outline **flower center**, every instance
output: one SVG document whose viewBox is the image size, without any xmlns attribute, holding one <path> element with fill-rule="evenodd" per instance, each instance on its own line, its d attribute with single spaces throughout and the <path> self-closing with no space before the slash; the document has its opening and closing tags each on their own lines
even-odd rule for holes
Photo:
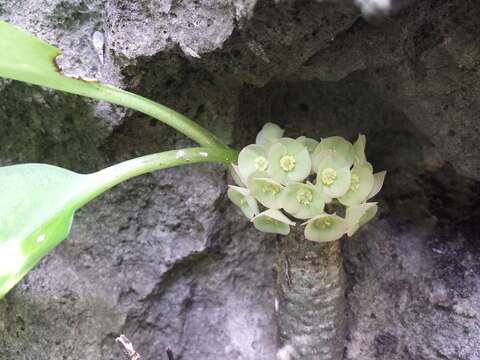
<svg viewBox="0 0 480 360">
<path fill-rule="evenodd" d="M 301 189 L 297 192 L 296 197 L 297 201 L 301 204 L 304 205 L 308 205 L 312 202 L 313 198 L 313 192 L 307 189 Z"/>
<path fill-rule="evenodd" d="M 351 178 L 350 191 L 354 192 L 358 190 L 360 187 L 360 180 L 358 175 L 354 174 L 352 174 Z"/>
<path fill-rule="evenodd" d="M 326 217 L 322 218 L 315 220 L 315 226 L 319 227 L 322 230 L 324 230 L 328 228 L 332 225 L 332 220 L 330 219 L 331 218 Z"/>
<path fill-rule="evenodd" d="M 296 161 L 294 157 L 290 155 L 284 155 L 280 160 L 280 167 L 286 172 L 288 172 L 293 171 L 296 165 Z"/>
<path fill-rule="evenodd" d="M 268 166 L 268 162 L 266 158 L 262 156 L 258 156 L 260 157 L 255 158 L 254 163 L 255 168 L 259 171 L 263 171 L 267 170 Z"/>
<path fill-rule="evenodd" d="M 268 194 L 275 195 L 279 193 L 280 192 L 280 188 L 278 186 L 271 184 L 267 184 L 269 183 L 262 185 L 262 191 L 264 194 Z"/>
<path fill-rule="evenodd" d="M 337 173 L 335 169 L 331 168 L 326 168 L 322 171 L 321 176 L 321 180 L 324 185 L 329 186 L 333 184 L 337 177 Z"/>
</svg>

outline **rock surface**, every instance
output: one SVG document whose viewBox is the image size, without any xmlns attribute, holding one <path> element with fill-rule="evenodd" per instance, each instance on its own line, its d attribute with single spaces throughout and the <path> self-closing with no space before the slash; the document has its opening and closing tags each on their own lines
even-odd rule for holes
<svg viewBox="0 0 480 360">
<path fill-rule="evenodd" d="M 317 138 L 337 134 L 354 139 L 358 131 L 368 135 L 368 155 L 375 167 L 389 171 L 378 218 L 344 245 L 347 275 L 348 338 L 344 359 L 367 360 L 375 359 L 476 360 L 480 359 L 480 276 L 479 245 L 480 157 L 478 115 L 480 108 L 480 8 L 475 0 L 418 0 L 386 19 L 363 20 L 356 9 L 345 3 L 306 1 L 260 1 L 78 0 L 0 0 L 0 17 L 29 30 L 65 50 L 61 63 L 66 72 L 102 79 L 159 101 L 192 117 L 238 148 L 250 142 L 265 121 L 276 121 L 292 136 L 305 133 Z M 103 196 L 78 213 L 71 236 L 0 303 L 0 360 L 121 359 L 114 337 L 124 332 L 146 359 L 162 358 L 166 345 L 181 359 L 275 360 L 276 346 L 274 311 L 274 238 L 257 233 L 225 199 L 227 176 L 220 166 L 200 165 L 159 172 L 133 180 Z M 85 173 L 139 155 L 191 144 L 180 135 L 145 116 L 113 106 L 2 79 L 0 83 L 0 163 L 47 162 Z"/>
</svg>

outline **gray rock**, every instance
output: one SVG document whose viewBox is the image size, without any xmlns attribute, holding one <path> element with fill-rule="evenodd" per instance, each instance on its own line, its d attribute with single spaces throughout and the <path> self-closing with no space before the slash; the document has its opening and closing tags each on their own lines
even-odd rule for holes
<svg viewBox="0 0 480 360">
<path fill-rule="evenodd" d="M 346 2 L 288 1 L 174 1 L 76 0 L 0 1 L 0 17 L 25 28 L 63 49 L 62 67 L 69 73 L 100 79 L 157 100 L 187 114 L 238 148 L 251 142 L 265 121 L 274 121 L 287 128 L 289 136 L 304 134 L 317 138 L 338 134 L 354 139 L 359 131 L 368 135 L 367 153 L 376 169 L 388 169 L 386 187 L 379 199 L 381 212 L 376 220 L 344 244 L 347 275 L 348 338 L 345 359 L 454 359 L 477 360 L 480 334 L 479 311 L 478 213 L 480 169 L 478 133 L 479 6 L 473 1 L 418 1 L 387 19 L 363 20 L 356 9 Z M 113 338 L 124 332 L 146 359 L 162 358 L 166 346 L 184 359 L 274 360 L 277 348 L 274 312 L 274 238 L 256 232 L 226 199 L 226 171 L 218 165 L 201 165 L 163 171 L 138 178 L 118 187 L 78 212 L 71 236 L 0 303 L 0 360 L 119 359 L 122 355 Z M 192 143 L 159 122 L 121 108 L 5 80 L 0 81 L 0 163 L 48 162 L 86 173 L 131 157 L 187 145 Z"/>
</svg>

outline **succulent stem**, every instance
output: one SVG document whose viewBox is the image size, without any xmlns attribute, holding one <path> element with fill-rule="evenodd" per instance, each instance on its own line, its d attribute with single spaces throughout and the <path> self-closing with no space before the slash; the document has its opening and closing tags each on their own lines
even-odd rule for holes
<svg viewBox="0 0 480 360">
<path fill-rule="evenodd" d="M 285 359 L 320 360 L 339 360 L 343 359 L 346 323 L 345 316 L 345 277 L 340 240 L 323 243 L 310 242 L 305 238 L 301 229 L 293 228 L 290 234 L 279 238 L 277 249 L 277 318 L 279 330 L 279 336 L 282 349 L 289 349 L 290 355 Z"/>
</svg>

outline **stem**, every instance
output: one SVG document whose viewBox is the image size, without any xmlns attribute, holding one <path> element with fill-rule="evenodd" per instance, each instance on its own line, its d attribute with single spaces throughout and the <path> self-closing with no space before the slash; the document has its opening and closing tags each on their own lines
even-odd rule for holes
<svg viewBox="0 0 480 360">
<path fill-rule="evenodd" d="M 114 165 L 87 176 L 95 183 L 94 189 L 77 207 L 81 207 L 107 190 L 125 181 L 143 174 L 166 168 L 189 164 L 207 162 L 221 162 L 228 165 L 237 160 L 238 151 L 224 148 L 202 147 L 196 148 L 189 148 L 167 151 L 137 158 Z"/>
<path fill-rule="evenodd" d="M 157 119 L 172 127 L 182 133 L 202 146 L 209 147 L 216 147 L 229 148 L 212 133 L 184 115 L 170 108 L 160 104 L 136 94 L 107 85 L 101 85 L 98 89 L 97 96 L 85 95 L 116 104 L 144 113 Z"/>
<path fill-rule="evenodd" d="M 300 230 L 295 228 L 288 236 L 279 239 L 277 251 L 277 297 L 278 303 L 277 316 L 282 352 L 290 352 L 292 358 L 306 360 L 339 360 L 343 359 L 346 323 L 345 316 L 345 278 L 340 241 L 324 243 L 317 243 L 308 241 Z"/>
</svg>

